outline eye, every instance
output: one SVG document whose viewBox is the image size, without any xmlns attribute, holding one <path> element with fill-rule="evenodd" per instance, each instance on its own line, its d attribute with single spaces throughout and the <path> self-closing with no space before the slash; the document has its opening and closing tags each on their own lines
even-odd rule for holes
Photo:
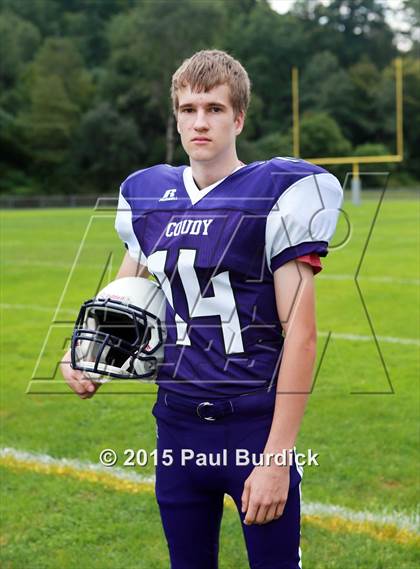
<svg viewBox="0 0 420 569">
<path fill-rule="evenodd" d="M 220 107 L 211 107 L 211 111 L 215 113 L 218 113 L 222 111 L 222 108 Z"/>
<path fill-rule="evenodd" d="M 194 110 L 191 108 L 185 107 L 187 108 L 183 108 L 181 111 L 181 113 L 190 113 Z"/>
</svg>

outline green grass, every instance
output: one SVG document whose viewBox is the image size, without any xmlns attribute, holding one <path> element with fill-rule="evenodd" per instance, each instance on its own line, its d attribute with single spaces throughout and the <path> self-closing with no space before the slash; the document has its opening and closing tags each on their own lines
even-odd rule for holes
<svg viewBox="0 0 420 569">
<path fill-rule="evenodd" d="M 1 559 L 3 569 L 54 569 L 58 567 L 71 568 L 113 569 L 123 567 L 127 569 L 166 569 L 170 565 L 155 498 L 149 493 L 134 496 L 123 492 L 118 492 L 88 483 L 56 476 L 17 472 L 1 469 L 4 492 L 16 496 L 19 500 L 9 500 L 2 505 L 3 530 Z M 416 569 L 418 565 L 418 553 L 414 547 L 375 540 L 362 535 L 327 531 L 303 522 L 302 529 L 303 566 L 312 569 L 358 569 L 362 568 L 377 569 L 401 567 L 405 569 Z M 237 513 L 229 508 L 225 508 L 222 525 L 220 549 L 220 569 L 241 569 L 247 567 L 246 554 Z M 21 516 L 22 509 L 29 515 Z"/>
<path fill-rule="evenodd" d="M 4 211 L 2 215 L 2 341 L 1 382 L 2 416 L 1 446 L 97 462 L 100 449 L 155 448 L 155 431 L 150 411 L 153 404 L 152 394 L 109 395 L 112 385 L 103 386 L 94 399 L 82 402 L 57 381 L 31 384 L 30 394 L 25 393 L 61 294 L 67 286 L 58 320 L 69 322 L 63 327 L 54 326 L 37 374 L 53 378 L 55 366 L 63 352 L 63 338 L 71 333 L 71 326 L 81 302 L 100 287 L 105 262 L 111 257 L 112 264 L 106 276 L 114 276 L 124 253 L 113 228 L 113 212 L 96 214 L 81 251 L 77 266 L 68 282 L 69 273 L 92 213 L 88 209 Z M 375 512 L 396 511 L 409 515 L 416 513 L 417 493 L 418 350 L 418 346 L 378 341 L 394 393 L 392 393 L 374 341 L 366 342 L 334 339 L 334 332 L 367 336 L 372 334 L 353 279 L 331 280 L 330 275 L 355 275 L 378 202 L 369 200 L 360 207 L 344 204 L 353 228 L 351 240 L 345 247 L 334 251 L 323 261 L 324 271 L 316 278 L 318 330 L 332 332 L 300 432 L 298 448 L 318 451 L 320 467 L 306 468 L 303 485 L 304 499 Z M 3 470 L 3 529 L 2 566 L 15 568 L 82 567 L 151 567 L 159 569 L 168 567 L 166 548 L 154 500 L 150 495 L 132 496 L 89 484 L 52 476 Z M 419 279 L 418 202 L 384 200 L 360 272 L 360 285 L 376 335 L 401 338 L 418 338 L 419 286 L 401 281 Z M 381 568 L 416 567 L 414 550 L 409 546 L 377 541 L 363 535 L 334 533 L 307 525 L 302 537 L 303 567 L 351 569 L 357 567 Z M 247 567 L 237 515 L 227 510 L 222 529 L 221 569 Z M 345 234 L 345 224 L 341 219 L 335 243 Z M 398 280 L 385 283 L 371 280 L 382 275 Z M 327 338 L 319 337 L 319 356 Z M 47 388 L 56 394 L 38 394 Z M 151 474 L 150 466 L 142 469 L 142 473 Z"/>
</svg>

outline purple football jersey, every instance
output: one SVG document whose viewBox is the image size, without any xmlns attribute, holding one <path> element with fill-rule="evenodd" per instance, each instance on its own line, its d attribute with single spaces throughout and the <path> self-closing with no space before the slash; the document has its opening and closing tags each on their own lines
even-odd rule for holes
<svg viewBox="0 0 420 569">
<path fill-rule="evenodd" d="M 281 358 L 283 342 L 282 327 L 277 314 L 272 273 L 285 263 L 302 255 L 313 253 L 326 257 L 329 242 L 334 234 L 343 197 L 342 189 L 337 179 L 320 167 L 292 158 L 274 158 L 241 167 L 225 178 L 201 190 L 195 184 L 190 167 L 160 165 L 136 172 L 127 178 L 121 186 L 116 223 L 116 228 L 132 257 L 147 267 L 160 283 L 167 300 L 166 320 L 167 336 L 164 361 L 159 371 L 157 382 L 168 390 L 200 399 L 205 398 L 234 396 L 275 385 Z"/>
</svg>

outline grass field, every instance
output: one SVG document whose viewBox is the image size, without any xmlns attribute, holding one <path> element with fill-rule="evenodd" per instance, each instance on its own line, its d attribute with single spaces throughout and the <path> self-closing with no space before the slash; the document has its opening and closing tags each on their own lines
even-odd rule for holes
<svg viewBox="0 0 420 569">
<path fill-rule="evenodd" d="M 366 201 L 360 208 L 344 203 L 352 226 L 352 236 L 346 245 L 333 251 L 323 262 L 325 270 L 316 278 L 319 340 L 317 378 L 297 444 L 299 450 L 311 448 L 319 454 L 319 467 L 306 468 L 301 492 L 307 509 L 302 522 L 303 569 L 375 569 L 416 568 L 420 565 L 419 542 L 413 527 L 418 513 L 419 325 L 419 201 L 399 201 L 385 197 L 366 247 L 378 201 Z M 118 393 L 118 386 L 104 385 L 93 400 L 81 401 L 69 392 L 55 371 L 81 302 L 92 295 L 104 281 L 113 278 L 124 253 L 113 228 L 113 211 L 74 210 L 2 211 L 2 276 L 1 447 L 98 464 L 99 451 L 111 447 L 121 455 L 124 448 L 153 450 L 155 431 L 151 414 L 154 386 Z M 2 480 L 2 515 L 1 562 L 3 568 L 24 569 L 74 568 L 135 569 L 166 569 L 170 563 L 151 486 L 138 489 L 110 484 L 90 476 L 77 476 L 67 469 L 44 469 L 0 457 Z M 227 506 L 222 526 L 220 569 L 246 569 L 247 563 L 237 513 Z M 334 242 L 339 244 L 347 230 L 342 217 Z M 358 281 L 364 302 L 363 306 L 354 278 L 364 253 Z M 153 467 L 136 467 L 137 474 L 152 475 Z M 355 515 L 339 515 L 332 506 L 341 506 Z M 358 512 L 363 512 L 361 523 L 356 521 Z M 376 335 L 375 343 L 369 319 Z"/>
</svg>

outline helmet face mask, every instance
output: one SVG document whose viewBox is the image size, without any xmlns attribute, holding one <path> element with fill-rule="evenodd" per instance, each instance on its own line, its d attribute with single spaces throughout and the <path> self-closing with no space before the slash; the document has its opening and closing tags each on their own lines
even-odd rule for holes
<svg viewBox="0 0 420 569">
<path fill-rule="evenodd" d="M 103 377 L 125 379 L 136 379 L 155 380 L 158 365 L 163 359 L 163 349 L 166 333 L 163 318 L 165 300 L 161 289 L 154 283 L 143 278 L 127 277 L 111 283 L 93 299 L 86 301 L 81 308 L 75 326 L 72 338 L 71 353 L 72 367 L 83 371 L 93 380 L 104 382 Z M 151 310 L 139 305 L 144 302 Z M 116 288 L 119 294 L 113 294 Z M 130 302 L 134 300 L 136 304 Z"/>
</svg>

